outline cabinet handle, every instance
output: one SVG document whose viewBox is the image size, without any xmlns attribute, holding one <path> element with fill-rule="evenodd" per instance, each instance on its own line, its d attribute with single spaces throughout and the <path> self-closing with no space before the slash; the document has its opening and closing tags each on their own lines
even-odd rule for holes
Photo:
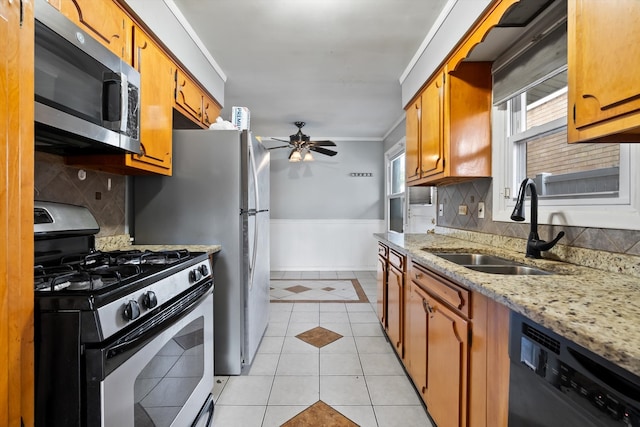
<svg viewBox="0 0 640 427">
<path fill-rule="evenodd" d="M 423 304 L 423 309 L 427 312 L 431 314 L 435 311 L 425 299 L 422 300 Z"/>
<path fill-rule="evenodd" d="M 416 279 L 420 279 L 422 277 L 422 273 L 415 273 L 415 277 Z"/>
<path fill-rule="evenodd" d="M 426 393 L 426 388 L 424 385 L 421 389 L 422 394 Z"/>
<path fill-rule="evenodd" d="M 138 158 L 141 158 L 145 156 L 146 155 L 146 151 L 144 146 L 141 142 L 140 145 L 140 153 L 138 154 L 137 155 Z"/>
</svg>

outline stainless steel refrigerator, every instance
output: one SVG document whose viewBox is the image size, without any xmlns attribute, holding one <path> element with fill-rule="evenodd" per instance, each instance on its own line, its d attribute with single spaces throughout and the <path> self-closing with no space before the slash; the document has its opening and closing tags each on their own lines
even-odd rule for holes
<svg viewBox="0 0 640 427">
<path fill-rule="evenodd" d="M 133 231 L 136 244 L 219 244 L 223 247 L 214 266 L 215 300 L 214 326 L 215 340 L 215 374 L 220 375 L 240 375 L 242 366 L 251 364 L 268 324 L 270 267 L 269 250 L 269 151 L 247 131 L 225 130 L 176 130 L 173 134 L 173 177 L 151 176 L 135 177 L 133 187 L 134 213 L 135 217 Z"/>
</svg>

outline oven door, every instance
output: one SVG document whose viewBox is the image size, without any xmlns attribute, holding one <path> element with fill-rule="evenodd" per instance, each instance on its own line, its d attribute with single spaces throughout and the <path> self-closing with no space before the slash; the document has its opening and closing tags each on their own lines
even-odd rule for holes
<svg viewBox="0 0 640 427">
<path fill-rule="evenodd" d="M 93 395 L 100 394 L 100 408 L 88 406 L 89 425 L 99 425 L 92 420 L 92 410 L 101 412 L 101 425 L 125 427 L 168 426 L 190 426 L 197 422 L 199 426 L 209 426 L 214 406 L 210 396 L 214 385 L 213 358 L 213 295 L 210 282 L 208 292 L 191 297 L 192 301 L 177 303 L 155 316 L 160 323 L 156 325 L 149 321 L 145 322 L 146 330 L 134 331 L 102 351 L 106 375 L 96 386 Z"/>
</svg>

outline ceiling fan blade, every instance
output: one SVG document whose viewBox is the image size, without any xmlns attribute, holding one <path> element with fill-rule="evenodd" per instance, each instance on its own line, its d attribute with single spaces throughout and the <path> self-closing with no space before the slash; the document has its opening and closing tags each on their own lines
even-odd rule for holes
<svg viewBox="0 0 640 427">
<path fill-rule="evenodd" d="M 336 145 L 333 141 L 327 140 L 322 140 L 320 141 L 310 141 L 311 146 L 312 145 L 319 146 L 336 146 Z"/>
<path fill-rule="evenodd" d="M 289 145 L 280 145 L 282 146 L 278 146 L 266 148 L 269 150 L 284 148 L 288 148 L 291 146 Z"/>
<path fill-rule="evenodd" d="M 290 142 L 290 141 L 277 138 L 270 137 L 269 139 L 277 141 L 282 142 L 289 144 Z"/>
<path fill-rule="evenodd" d="M 334 156 L 338 153 L 337 152 L 312 145 L 308 147 L 310 151 L 311 150 L 328 156 Z"/>
</svg>

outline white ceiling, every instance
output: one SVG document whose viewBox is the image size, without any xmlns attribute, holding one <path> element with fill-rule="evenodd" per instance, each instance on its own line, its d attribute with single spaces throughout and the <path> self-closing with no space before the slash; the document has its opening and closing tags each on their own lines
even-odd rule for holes
<svg viewBox="0 0 640 427">
<path fill-rule="evenodd" d="M 251 110 L 251 128 L 256 135 L 282 137 L 295 133 L 294 121 L 306 121 L 305 133 L 314 139 L 355 140 L 381 140 L 403 116 L 399 78 L 410 62 L 448 0 L 173 0 L 226 76 L 224 107 L 221 116 L 228 120 L 232 106 L 245 106 Z"/>
</svg>

